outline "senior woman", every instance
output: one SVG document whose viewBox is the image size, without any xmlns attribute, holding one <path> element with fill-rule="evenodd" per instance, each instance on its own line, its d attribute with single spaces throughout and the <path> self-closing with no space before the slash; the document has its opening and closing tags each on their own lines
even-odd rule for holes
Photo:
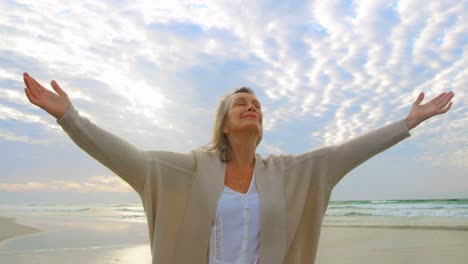
<svg viewBox="0 0 468 264">
<path fill-rule="evenodd" d="M 263 136 L 263 116 L 260 103 L 252 90 L 244 87 L 236 90 L 221 99 L 217 110 L 212 142 L 209 148 L 194 150 L 188 153 L 177 153 L 162 151 L 142 151 L 116 136 L 100 128 L 79 114 L 72 105 L 67 95 L 54 80 L 50 83 L 56 94 L 45 88 L 25 72 L 24 77 L 26 95 L 31 103 L 40 107 L 52 115 L 76 144 L 131 185 L 140 195 L 147 218 L 153 263 L 250 263 L 272 264 L 277 263 L 314 263 L 317 251 L 322 220 L 333 188 L 345 174 L 374 155 L 392 146 L 409 136 L 409 130 L 430 117 L 447 112 L 451 108 L 453 93 L 442 93 L 428 103 L 420 105 L 424 96 L 422 92 L 413 104 L 407 117 L 339 145 L 326 147 L 299 155 L 286 155 L 262 157 L 255 152 Z"/>
</svg>

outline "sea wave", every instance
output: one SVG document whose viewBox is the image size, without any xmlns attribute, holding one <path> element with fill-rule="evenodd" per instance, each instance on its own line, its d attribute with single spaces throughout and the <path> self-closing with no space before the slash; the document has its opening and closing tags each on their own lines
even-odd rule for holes
<svg viewBox="0 0 468 264">
<path fill-rule="evenodd" d="M 135 212 L 144 213 L 144 209 L 140 208 L 121 208 L 123 209 L 119 209 L 115 211 L 124 212 Z"/>
<path fill-rule="evenodd" d="M 345 217 L 385 216 L 388 217 L 424 217 L 428 216 L 433 217 L 468 218 L 468 199 L 445 199 L 439 200 L 430 199 L 426 200 L 379 200 L 345 201 L 331 201 L 326 212 L 326 216 Z M 102 217 L 118 219 L 143 219 L 145 216 L 145 212 L 141 204 L 124 203 L 108 204 L 64 204 L 42 203 L 31 203 L 22 205 L 12 204 L 0 204 L 0 212 L 10 211 L 14 215 L 15 213 L 40 215 L 41 213 L 48 214 L 67 215 L 91 217 Z"/>
<path fill-rule="evenodd" d="M 444 200 L 402 200 L 360 201 L 344 201 L 330 202 L 326 215 L 333 216 L 411 216 L 409 217 L 426 216 L 455 217 L 468 217 L 468 199 L 446 199 Z"/>
</svg>

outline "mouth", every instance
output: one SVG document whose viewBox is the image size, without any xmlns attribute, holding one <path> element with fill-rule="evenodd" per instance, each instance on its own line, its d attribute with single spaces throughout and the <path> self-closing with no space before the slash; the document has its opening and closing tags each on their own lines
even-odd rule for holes
<svg viewBox="0 0 468 264">
<path fill-rule="evenodd" d="M 252 114 L 248 114 L 248 115 L 243 116 L 245 117 L 258 119 L 258 117 L 256 115 Z"/>
</svg>

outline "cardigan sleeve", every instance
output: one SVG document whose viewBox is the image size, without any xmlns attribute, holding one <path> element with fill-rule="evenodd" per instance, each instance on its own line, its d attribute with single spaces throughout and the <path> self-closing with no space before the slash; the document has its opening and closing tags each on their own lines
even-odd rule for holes
<svg viewBox="0 0 468 264">
<path fill-rule="evenodd" d="M 57 122 L 75 143 L 82 149 L 90 155 L 119 176 L 124 180 L 134 189 L 141 194 L 146 177 L 145 152 L 138 149 L 126 141 L 115 135 L 97 126 L 87 119 L 79 115 L 78 111 L 71 105 L 66 112 Z"/>
<path fill-rule="evenodd" d="M 377 154 L 389 148 L 404 139 L 410 136 L 409 131 L 403 119 L 389 124 L 375 130 L 362 135 L 347 142 L 334 146 L 328 147 L 328 178 L 331 189 L 350 171 L 365 161 Z"/>
</svg>

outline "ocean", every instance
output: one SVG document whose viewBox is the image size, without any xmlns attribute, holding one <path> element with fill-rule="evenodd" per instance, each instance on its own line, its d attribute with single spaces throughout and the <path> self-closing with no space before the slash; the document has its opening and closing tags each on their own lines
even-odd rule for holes
<svg viewBox="0 0 468 264">
<path fill-rule="evenodd" d="M 468 199 L 439 199 L 435 200 L 378 200 L 356 201 L 331 201 L 325 216 L 375 216 L 398 217 L 464 217 L 468 218 Z"/>
<path fill-rule="evenodd" d="M 433 199 L 429 200 L 371 200 L 349 201 L 330 201 L 325 217 L 332 217 L 335 219 L 343 218 L 376 217 L 403 217 L 407 218 L 426 217 L 463 218 L 468 222 L 468 199 Z M 0 215 L 8 214 L 26 216 L 26 215 L 61 216 L 93 217 L 98 218 L 132 222 L 146 222 L 143 206 L 137 203 L 119 204 L 64 204 L 40 203 L 18 204 L 0 204 Z"/>
<path fill-rule="evenodd" d="M 34 216 L 55 217 L 71 216 L 69 217 L 99 218 L 105 220 L 113 220 L 131 222 L 146 222 L 145 214 L 142 205 L 138 203 L 116 204 L 82 204 L 38 203 L 29 203 L 27 204 L 0 204 L 0 216 L 9 216 L 13 217 L 17 216 L 23 218 L 29 215 Z"/>
</svg>

